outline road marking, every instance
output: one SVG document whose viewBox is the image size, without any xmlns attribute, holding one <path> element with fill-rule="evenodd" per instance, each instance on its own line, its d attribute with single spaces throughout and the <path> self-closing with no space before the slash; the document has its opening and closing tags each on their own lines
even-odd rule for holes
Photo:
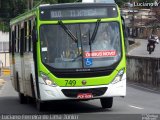
<svg viewBox="0 0 160 120">
<path fill-rule="evenodd" d="M 159 95 L 159 90 L 153 90 L 153 89 L 142 86 L 138 85 L 134 83 L 129 83 L 127 84 L 131 86 L 138 87 L 139 89 L 148 90 L 146 91 L 151 92 L 158 93 Z"/>
<path fill-rule="evenodd" d="M 131 105 L 128 106 L 130 107 L 142 110 L 143 109 L 145 108 L 143 108 Z"/>
</svg>

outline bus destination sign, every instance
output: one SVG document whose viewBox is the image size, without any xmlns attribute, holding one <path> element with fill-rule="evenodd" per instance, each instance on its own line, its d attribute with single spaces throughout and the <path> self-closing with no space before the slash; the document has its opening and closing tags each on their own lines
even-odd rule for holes
<svg viewBox="0 0 160 120">
<path fill-rule="evenodd" d="M 76 9 L 72 10 L 74 9 L 68 10 L 57 10 L 51 11 L 51 18 L 55 18 L 68 17 L 82 17 L 97 16 L 107 16 L 107 9 L 101 8 L 98 9 L 94 8 L 90 8 L 88 9 Z"/>
<path fill-rule="evenodd" d="M 72 19 L 89 18 L 112 18 L 117 16 L 117 11 L 115 7 L 95 7 L 97 8 L 93 7 L 95 8 L 80 8 L 64 9 L 59 9 L 41 10 L 40 14 L 41 20 L 48 20 L 65 19 Z"/>
</svg>

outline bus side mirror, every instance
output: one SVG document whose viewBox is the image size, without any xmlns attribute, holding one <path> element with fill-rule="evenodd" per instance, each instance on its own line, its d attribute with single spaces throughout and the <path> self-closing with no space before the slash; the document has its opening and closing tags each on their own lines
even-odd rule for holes
<svg viewBox="0 0 160 120">
<path fill-rule="evenodd" d="M 121 15 L 122 25 L 123 30 L 125 33 L 125 21 L 123 17 Z"/>
<path fill-rule="evenodd" d="M 126 38 L 127 38 L 128 35 L 127 34 L 125 22 L 124 18 L 121 16 L 122 24 L 123 31 L 125 39 Z"/>
<path fill-rule="evenodd" d="M 129 49 L 129 43 L 128 38 L 128 34 L 126 30 L 125 21 L 123 17 L 121 15 L 122 24 L 123 32 L 125 45 L 126 49 L 126 53 L 128 53 Z"/>
</svg>

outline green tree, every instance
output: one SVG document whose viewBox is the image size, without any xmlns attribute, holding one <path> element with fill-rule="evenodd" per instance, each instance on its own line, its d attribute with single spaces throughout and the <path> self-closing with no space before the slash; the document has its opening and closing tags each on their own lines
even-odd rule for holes
<svg viewBox="0 0 160 120">
<path fill-rule="evenodd" d="M 58 0 L 58 3 L 71 3 L 77 1 L 75 0 Z"/>
<path fill-rule="evenodd" d="M 11 19 L 27 11 L 29 6 L 28 6 L 30 3 L 29 4 L 30 0 L 0 0 L 0 5 L 1 3 L 0 8 L 0 30 L 7 31 L 8 31 L 9 25 L 9 23 L 10 19 Z M 64 3 L 74 2 L 77 0 L 32 0 L 33 6 L 35 6 L 35 7 L 41 4 L 49 4 Z"/>
<path fill-rule="evenodd" d="M 15 1 L 11 0 L 10 0 L 9 5 L 10 5 L 10 9 L 11 13 L 10 11 L 11 15 L 11 18 L 15 17 L 20 14 L 24 13 L 27 9 L 27 1 L 23 0 L 13 0 Z"/>
<path fill-rule="evenodd" d="M 34 0 L 34 6 L 36 7 L 41 4 L 52 4 L 65 3 L 70 3 L 74 2 L 79 1 L 79 2 L 83 0 Z"/>
<path fill-rule="evenodd" d="M 130 1 L 131 0 L 115 0 L 116 4 L 120 7 L 126 3 Z"/>
<path fill-rule="evenodd" d="M 136 2 L 141 2 L 142 3 L 143 2 L 148 3 L 152 3 L 156 0 L 139 0 Z"/>
</svg>

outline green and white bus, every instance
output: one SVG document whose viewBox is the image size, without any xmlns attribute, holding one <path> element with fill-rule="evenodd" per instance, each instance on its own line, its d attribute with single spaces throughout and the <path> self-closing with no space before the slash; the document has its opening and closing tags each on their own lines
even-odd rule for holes
<svg viewBox="0 0 160 120">
<path fill-rule="evenodd" d="M 123 23 L 118 6 L 114 3 L 69 3 L 67 4 L 42 5 L 11 20 L 10 25 L 10 51 L 11 77 L 12 83 L 15 89 L 19 94 L 20 102 L 25 104 L 28 97 L 35 98 L 39 110 L 43 110 L 46 101 L 63 100 L 86 100 L 99 99 L 103 108 L 111 108 L 113 103 L 113 97 L 124 97 L 126 94 L 126 66 L 125 49 L 124 28 Z"/>
</svg>

